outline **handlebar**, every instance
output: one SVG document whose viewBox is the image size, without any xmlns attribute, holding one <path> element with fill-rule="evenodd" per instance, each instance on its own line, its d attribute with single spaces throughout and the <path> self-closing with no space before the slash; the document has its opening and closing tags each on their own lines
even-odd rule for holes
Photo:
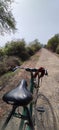
<svg viewBox="0 0 59 130">
<path fill-rule="evenodd" d="M 23 69 L 29 72 L 35 72 L 33 75 L 33 76 L 35 79 L 40 72 L 39 78 L 43 77 L 45 74 L 47 77 L 48 73 L 48 72 L 45 68 L 41 67 L 39 69 L 35 68 L 30 68 L 20 67 L 20 69 Z"/>
</svg>

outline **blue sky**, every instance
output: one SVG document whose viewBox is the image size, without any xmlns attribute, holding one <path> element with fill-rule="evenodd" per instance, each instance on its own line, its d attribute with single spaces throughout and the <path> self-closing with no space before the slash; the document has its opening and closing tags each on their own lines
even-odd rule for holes
<svg viewBox="0 0 59 130">
<path fill-rule="evenodd" d="M 59 0 L 15 0 L 15 1 L 12 5 L 12 11 L 16 21 L 16 26 L 18 29 L 15 34 L 6 34 L 3 36 L 0 35 L 0 46 L 4 46 L 6 42 L 17 39 L 21 39 L 24 38 L 27 43 L 27 44 L 32 41 L 36 39 L 38 39 L 41 43 L 46 44 L 48 40 L 49 39 L 56 34 L 59 33 Z"/>
</svg>

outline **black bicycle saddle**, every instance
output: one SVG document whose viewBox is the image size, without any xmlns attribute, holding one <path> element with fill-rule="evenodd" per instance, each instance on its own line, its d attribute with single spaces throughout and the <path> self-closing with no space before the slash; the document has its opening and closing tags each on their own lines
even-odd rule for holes
<svg viewBox="0 0 59 130">
<path fill-rule="evenodd" d="M 32 94 L 31 93 L 27 88 L 27 84 L 26 80 L 23 79 L 19 85 L 18 83 L 18 86 L 14 89 L 5 94 L 4 93 L 3 100 L 7 103 L 13 105 L 20 106 L 24 106 L 28 105 L 33 98 Z"/>
</svg>

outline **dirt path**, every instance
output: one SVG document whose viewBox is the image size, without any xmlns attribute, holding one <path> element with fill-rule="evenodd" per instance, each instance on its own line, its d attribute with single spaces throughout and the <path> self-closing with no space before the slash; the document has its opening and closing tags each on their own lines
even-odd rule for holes
<svg viewBox="0 0 59 130">
<path fill-rule="evenodd" d="M 48 96 L 48 100 L 49 99 L 51 104 L 52 104 L 53 109 L 57 122 L 58 129 L 57 127 L 58 130 L 59 130 L 59 124 L 58 126 L 59 120 L 59 58 L 52 53 L 44 49 L 42 49 L 41 55 L 38 62 L 36 66 L 39 67 L 39 66 L 43 66 L 48 69 L 48 77 L 44 77 L 43 80 L 40 90 L 40 92 L 42 92 L 47 98 Z"/>
<path fill-rule="evenodd" d="M 28 62 L 27 61 L 24 65 L 24 66 L 28 65 L 26 66 L 32 66 L 30 67 L 36 66 L 37 68 L 41 66 L 45 67 L 48 71 L 48 75 L 49 73 L 48 77 L 44 77 L 43 80 L 43 81 L 40 88 L 40 92 L 42 92 L 49 100 L 52 105 L 55 116 L 57 121 L 57 125 L 58 127 L 57 130 L 59 130 L 59 124 L 58 126 L 59 119 L 59 58 L 52 53 L 46 50 L 47 49 L 43 49 L 42 48 L 41 53 L 39 58 L 39 53 L 38 53 L 35 61 L 35 57 L 33 61 L 33 59 Z M 21 74 L 19 73 L 17 78 L 16 79 L 17 82 Z M 6 89 L 4 89 L 4 92 L 2 92 L 0 94 L 3 93 L 5 93 Z M 12 85 L 12 82 L 11 83 Z"/>
</svg>

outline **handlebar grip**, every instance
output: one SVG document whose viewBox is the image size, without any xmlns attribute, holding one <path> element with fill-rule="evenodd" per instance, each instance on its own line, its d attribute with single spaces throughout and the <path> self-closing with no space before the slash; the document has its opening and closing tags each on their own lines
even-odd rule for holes
<svg viewBox="0 0 59 130">
<path fill-rule="evenodd" d="M 24 70 L 31 72 L 37 72 L 38 69 L 34 68 L 27 68 Z"/>
</svg>

